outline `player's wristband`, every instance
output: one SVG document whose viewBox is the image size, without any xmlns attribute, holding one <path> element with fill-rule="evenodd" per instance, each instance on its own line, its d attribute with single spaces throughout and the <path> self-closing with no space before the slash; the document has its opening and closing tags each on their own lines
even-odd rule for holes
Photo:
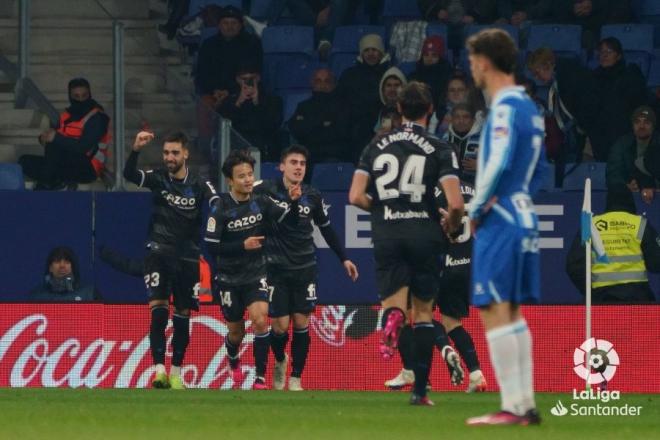
<svg viewBox="0 0 660 440">
<path fill-rule="evenodd" d="M 462 232 L 460 228 L 456 230 L 456 231 L 448 233 L 448 235 L 451 239 L 455 240 L 456 239 L 460 236 Z"/>
</svg>

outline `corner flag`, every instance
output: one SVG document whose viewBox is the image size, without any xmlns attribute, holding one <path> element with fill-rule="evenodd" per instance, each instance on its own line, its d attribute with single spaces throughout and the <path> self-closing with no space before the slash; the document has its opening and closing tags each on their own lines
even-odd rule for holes
<svg viewBox="0 0 660 440">
<path fill-rule="evenodd" d="M 602 263 L 608 263 L 609 261 L 601 238 L 597 229 L 593 223 L 592 219 L 593 215 L 591 211 L 591 181 L 588 177 L 585 181 L 585 187 L 583 205 L 581 215 L 581 241 L 584 246 L 587 242 L 591 242 L 592 248 L 596 255 L 596 261 Z"/>
</svg>

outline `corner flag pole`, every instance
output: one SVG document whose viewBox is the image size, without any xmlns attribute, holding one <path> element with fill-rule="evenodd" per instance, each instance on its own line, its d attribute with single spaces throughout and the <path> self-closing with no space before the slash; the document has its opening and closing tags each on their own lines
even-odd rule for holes
<svg viewBox="0 0 660 440">
<path fill-rule="evenodd" d="M 585 268 L 585 290 L 586 294 L 585 321 L 586 328 L 585 335 L 585 340 L 591 340 L 591 305 L 592 301 L 591 282 L 591 259 L 592 245 L 591 228 L 592 222 L 591 199 L 591 182 L 590 178 L 585 178 L 584 196 L 582 218 L 582 236 L 585 247 L 585 257 L 586 261 Z M 586 389 L 590 389 L 589 383 L 591 368 L 588 362 L 589 356 L 587 356 L 587 375 L 585 384 Z"/>
</svg>

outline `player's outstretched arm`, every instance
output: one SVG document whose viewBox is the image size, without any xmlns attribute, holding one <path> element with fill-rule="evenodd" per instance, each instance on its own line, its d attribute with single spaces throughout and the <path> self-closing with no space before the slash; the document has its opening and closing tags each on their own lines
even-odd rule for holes
<svg viewBox="0 0 660 440">
<path fill-rule="evenodd" d="M 132 149 L 132 151 L 128 158 L 124 167 L 123 174 L 127 180 L 141 187 L 144 182 L 144 171 L 138 170 L 137 165 L 139 152 L 154 139 L 154 134 L 146 131 L 140 131 L 136 136 Z"/>
<path fill-rule="evenodd" d="M 369 181 L 369 174 L 363 170 L 359 169 L 354 172 L 352 183 L 349 192 L 349 202 L 353 205 L 370 212 L 371 206 L 371 199 L 367 193 L 367 189 Z"/>
</svg>

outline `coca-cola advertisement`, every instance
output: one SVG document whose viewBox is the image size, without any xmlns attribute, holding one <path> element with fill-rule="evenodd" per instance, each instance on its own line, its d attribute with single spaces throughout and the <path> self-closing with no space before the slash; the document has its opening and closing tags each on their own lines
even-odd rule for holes
<svg viewBox="0 0 660 440">
<path fill-rule="evenodd" d="M 149 308 L 144 305 L 65 304 L 6 304 L 0 319 L 0 387 L 67 387 L 140 388 L 149 386 L 153 373 L 149 348 Z M 303 376 L 303 386 L 307 389 L 342 390 L 384 390 L 383 382 L 395 376 L 402 366 L 398 357 L 383 362 L 378 353 L 380 311 L 378 307 L 330 305 L 318 307 L 309 324 L 312 343 L 309 358 Z M 639 306 L 593 306 L 592 336 L 610 341 L 618 353 L 620 363 L 610 386 L 624 392 L 660 392 L 660 379 L 653 373 L 660 362 L 660 345 L 656 342 L 660 331 L 660 305 Z M 566 392 L 584 384 L 574 371 L 573 353 L 585 340 L 584 308 L 577 306 L 524 306 L 523 310 L 534 337 L 535 388 L 540 391 Z M 250 389 L 255 378 L 252 354 L 252 334 L 249 321 L 246 336 L 241 349 L 245 380 L 240 384 L 233 384 L 223 341 L 228 330 L 218 308 L 207 304 L 191 317 L 191 342 L 182 368 L 185 384 L 192 388 Z M 464 321 L 465 328 L 472 334 L 485 376 L 492 391 L 497 390 L 477 309 L 473 309 L 471 317 Z M 431 381 L 433 389 L 462 391 L 464 387 L 452 387 L 445 367 L 436 351 Z M 170 352 L 171 326 L 167 329 L 169 354 Z"/>
</svg>

